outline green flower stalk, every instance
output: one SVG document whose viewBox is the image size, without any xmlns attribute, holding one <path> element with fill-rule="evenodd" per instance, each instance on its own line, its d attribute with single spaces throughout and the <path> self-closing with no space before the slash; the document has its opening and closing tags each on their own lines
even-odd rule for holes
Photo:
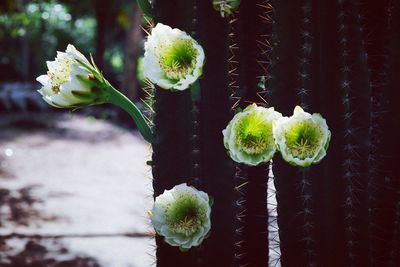
<svg viewBox="0 0 400 267">
<path fill-rule="evenodd" d="M 165 190 L 163 194 L 159 195 L 155 200 L 154 206 L 151 212 L 151 221 L 157 233 L 165 237 L 165 241 L 172 246 L 176 246 L 183 250 L 187 250 L 195 246 L 199 246 L 208 235 L 211 228 L 211 222 L 210 218 L 211 210 L 211 202 L 209 196 L 204 192 L 198 190 L 183 183 L 174 187 L 170 190 Z"/>
<path fill-rule="evenodd" d="M 231 15 L 233 11 L 237 10 L 240 4 L 240 0 L 213 0 L 213 5 L 214 9 L 220 12 L 221 17 L 226 17 Z"/>
<path fill-rule="evenodd" d="M 151 130 L 140 111 L 131 101 L 112 86 L 103 76 L 101 72 L 94 63 L 92 59 L 91 62 L 72 45 L 69 44 L 65 52 L 58 52 L 54 61 L 47 61 L 48 70 L 47 75 L 41 75 L 36 80 L 42 84 L 42 88 L 38 91 L 46 102 L 50 105 L 57 108 L 79 108 L 91 105 L 107 103 L 111 103 L 119 106 L 129 113 L 135 121 L 140 132 L 146 141 L 153 142 L 153 135 Z"/>
<path fill-rule="evenodd" d="M 275 142 L 273 135 L 273 122 L 283 116 L 272 108 L 259 107 L 255 104 L 251 104 L 241 112 L 236 114 L 223 131 L 224 141 L 224 145 L 232 159 L 237 162 L 253 166 L 270 161 L 276 151 Z"/>
<path fill-rule="evenodd" d="M 191 37 L 184 32 L 178 29 L 172 29 L 171 27 L 158 23 L 152 30 L 145 44 L 144 65 L 144 75 L 152 82 L 164 89 L 168 89 L 173 91 L 180 90 L 184 90 L 190 87 L 202 74 L 202 70 L 205 58 L 204 52 L 201 46 Z"/>
<path fill-rule="evenodd" d="M 292 165 L 297 166 L 306 167 L 319 162 L 326 154 L 331 136 L 331 133 L 324 118 L 319 114 L 315 113 L 311 115 L 310 113 L 304 112 L 300 106 L 295 106 L 294 113 L 291 117 L 283 117 L 276 122 L 273 132 L 276 142 L 277 147 L 280 151 L 284 160 Z"/>
</svg>

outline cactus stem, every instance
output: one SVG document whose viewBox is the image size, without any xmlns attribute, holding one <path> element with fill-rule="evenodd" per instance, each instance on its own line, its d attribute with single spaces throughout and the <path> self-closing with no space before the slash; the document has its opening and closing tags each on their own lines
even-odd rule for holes
<svg viewBox="0 0 400 267">
<path fill-rule="evenodd" d="M 348 16 L 346 13 L 345 5 L 344 1 L 338 0 L 340 10 L 338 15 L 339 27 L 338 31 L 339 33 L 339 42 L 340 54 L 342 55 L 341 66 L 341 78 L 340 85 L 343 92 L 343 98 L 342 102 L 344 105 L 344 114 L 343 119 L 345 123 L 345 128 L 344 135 L 346 143 L 344 149 L 347 157 L 343 163 L 346 185 L 344 197 L 345 215 L 344 219 L 346 231 L 345 232 L 345 243 L 347 246 L 347 260 L 349 265 L 353 265 L 353 253 L 354 247 L 353 245 L 349 246 L 351 244 L 354 237 L 353 225 L 354 213 L 353 196 L 354 198 L 353 189 L 354 180 L 356 176 L 353 172 L 354 158 L 353 150 L 347 149 L 353 147 L 352 138 L 354 135 L 354 129 L 351 128 L 352 117 L 350 111 L 350 106 L 351 104 L 349 94 L 351 87 L 350 75 L 351 71 L 349 66 L 348 57 L 348 28 L 347 24 Z"/>
</svg>

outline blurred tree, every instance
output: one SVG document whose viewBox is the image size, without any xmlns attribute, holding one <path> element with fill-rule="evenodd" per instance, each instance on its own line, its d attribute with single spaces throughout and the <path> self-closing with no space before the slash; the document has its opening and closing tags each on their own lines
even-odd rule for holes
<svg viewBox="0 0 400 267">
<path fill-rule="evenodd" d="M 93 1 L 94 3 L 95 14 L 97 23 L 96 38 L 95 44 L 96 46 L 96 52 L 95 56 L 96 62 L 100 69 L 104 69 L 104 54 L 106 47 L 106 34 L 110 25 L 111 18 L 114 5 L 113 1 Z"/>
<path fill-rule="evenodd" d="M 138 90 L 139 84 L 136 76 L 137 72 L 137 60 L 140 55 L 141 51 L 141 42 L 143 38 L 142 31 L 140 27 L 142 18 L 140 10 L 137 6 L 135 1 L 132 1 L 129 9 L 128 16 L 126 31 L 125 51 L 123 80 L 122 83 L 122 89 L 126 95 L 127 95 L 132 99 L 136 99 L 138 95 Z"/>
<path fill-rule="evenodd" d="M 19 80 L 33 80 L 37 75 L 45 70 L 44 60 L 51 60 L 54 56 L 56 50 L 64 50 L 67 43 L 73 43 L 77 45 L 82 52 L 86 53 L 92 50 L 93 44 L 94 31 L 96 23 L 92 15 L 85 15 L 72 17 L 71 6 L 63 4 L 53 0 L 45 1 L 33 1 L 19 0 L 13 1 L 8 1 L 0 7 L 0 49 L 2 53 L 0 56 L 0 81 Z"/>
<path fill-rule="evenodd" d="M 140 28 L 141 18 L 134 0 L 97 1 L 92 0 L 5 0 L 0 2 L 0 63 L 0 81 L 32 81 L 40 74 L 47 70 L 44 61 L 53 59 L 56 51 L 63 51 L 68 43 L 72 43 L 85 54 L 93 53 L 96 63 L 105 73 L 109 80 L 133 99 L 137 98 L 138 90 L 138 83 L 136 77 L 136 62 L 141 50 L 142 32 Z"/>
</svg>

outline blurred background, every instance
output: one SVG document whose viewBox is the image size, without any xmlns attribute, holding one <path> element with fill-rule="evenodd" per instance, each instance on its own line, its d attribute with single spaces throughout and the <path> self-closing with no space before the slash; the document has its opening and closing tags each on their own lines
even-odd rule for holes
<svg viewBox="0 0 400 267">
<path fill-rule="evenodd" d="M 63 51 L 69 42 L 86 55 L 92 54 L 96 63 L 111 83 L 139 105 L 144 96 L 140 88 L 144 86 L 141 62 L 145 34 L 141 26 L 144 22 L 134 0 L 97 1 L 92 0 L 0 0 L 0 266 L 76 266 L 142 266 L 150 266 L 153 261 L 154 246 L 153 235 L 147 216 L 147 210 L 151 209 L 152 199 L 150 168 L 145 164 L 150 155 L 150 148 L 137 133 L 132 120 L 120 110 L 107 105 L 97 106 L 75 111 L 53 109 L 44 102 L 36 91 L 41 85 L 34 79 L 47 71 L 46 60 L 53 60 L 57 51 Z"/>
</svg>

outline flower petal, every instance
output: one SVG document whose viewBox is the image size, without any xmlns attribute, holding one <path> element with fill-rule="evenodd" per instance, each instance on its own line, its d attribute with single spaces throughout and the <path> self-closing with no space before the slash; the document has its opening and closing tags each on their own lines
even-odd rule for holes
<svg viewBox="0 0 400 267">
<path fill-rule="evenodd" d="M 50 79 L 48 75 L 41 75 L 35 79 L 39 82 L 44 86 L 46 86 L 48 83 L 49 85 Z"/>
<path fill-rule="evenodd" d="M 201 75 L 205 57 L 202 47 L 192 38 L 184 32 L 178 29 L 173 29 L 169 26 L 158 23 L 152 30 L 145 44 L 144 64 L 144 75 L 152 82 L 164 89 L 177 90 L 184 90 L 190 87 Z"/>
<path fill-rule="evenodd" d="M 72 45 L 70 44 L 67 45 L 66 53 L 70 56 L 74 58 L 76 60 L 82 61 L 84 63 L 88 65 L 91 65 L 87 58 Z"/>
<path fill-rule="evenodd" d="M 267 162 L 272 158 L 276 150 L 274 137 L 273 136 L 273 123 L 282 116 L 272 108 L 258 107 L 255 103 L 246 107 L 242 112 L 238 112 L 223 131 L 224 141 L 224 145 L 230 156 L 234 161 L 252 166 Z"/>
<path fill-rule="evenodd" d="M 275 126 L 273 132 L 277 147 L 280 151 L 284 160 L 292 165 L 306 167 L 319 162 L 326 154 L 326 149 L 328 145 L 330 137 L 330 132 L 325 120 L 320 114 L 312 114 L 305 112 L 301 107 L 297 106 L 294 110 L 293 114 L 290 118 L 284 117 L 275 122 Z"/>
<path fill-rule="evenodd" d="M 172 246 L 178 246 L 182 248 L 188 249 L 194 246 L 198 246 L 206 236 L 210 229 L 211 225 L 210 218 L 211 208 L 209 202 L 209 198 L 207 194 L 183 183 L 176 186 L 170 190 L 165 190 L 163 194 L 157 196 L 152 211 L 151 221 L 157 233 L 165 237 L 165 241 Z"/>
<path fill-rule="evenodd" d="M 53 106 L 61 108 L 75 108 L 88 105 L 104 103 L 107 99 L 107 95 L 103 93 L 108 87 L 103 85 L 104 80 L 102 76 L 74 46 L 68 45 L 65 52 L 58 51 L 55 60 L 46 62 L 49 71 L 48 71 L 47 75 L 42 75 L 36 78 L 43 86 L 38 91 L 46 102 Z M 87 76 L 87 81 L 81 78 Z M 94 86 L 97 90 L 92 90 Z"/>
</svg>

